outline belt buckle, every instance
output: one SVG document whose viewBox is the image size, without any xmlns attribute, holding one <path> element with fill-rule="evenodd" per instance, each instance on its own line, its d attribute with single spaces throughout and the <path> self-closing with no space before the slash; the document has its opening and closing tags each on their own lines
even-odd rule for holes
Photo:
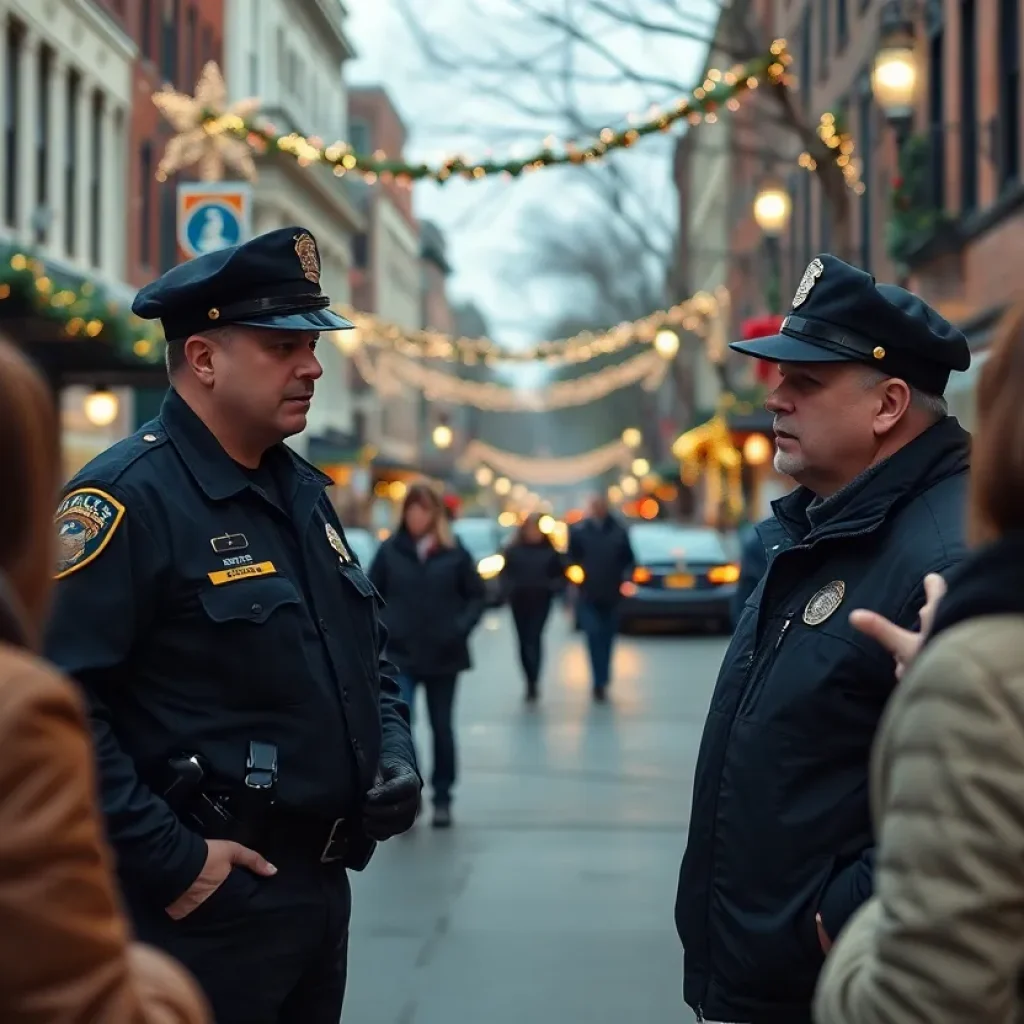
<svg viewBox="0 0 1024 1024">
<path fill-rule="evenodd" d="M 334 862 L 342 859 L 344 855 L 344 851 L 333 854 L 330 852 L 336 841 L 336 836 L 339 828 L 345 824 L 345 818 L 338 818 L 333 823 L 326 843 L 320 856 L 320 862 L 325 864 Z"/>
</svg>

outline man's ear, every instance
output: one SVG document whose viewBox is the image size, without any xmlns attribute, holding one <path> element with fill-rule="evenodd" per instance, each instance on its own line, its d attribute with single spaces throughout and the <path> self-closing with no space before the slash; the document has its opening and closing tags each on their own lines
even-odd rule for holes
<svg viewBox="0 0 1024 1024">
<path fill-rule="evenodd" d="M 207 387 L 212 387 L 214 382 L 214 368 L 213 357 L 216 341 L 202 334 L 193 334 L 184 342 L 184 361 L 190 368 L 198 380 Z"/>
<path fill-rule="evenodd" d="M 893 430 L 905 414 L 911 403 L 912 398 L 910 389 L 906 382 L 898 378 L 889 378 L 883 382 L 880 388 L 880 408 L 875 417 L 874 428 L 876 435 L 883 436 Z"/>
</svg>

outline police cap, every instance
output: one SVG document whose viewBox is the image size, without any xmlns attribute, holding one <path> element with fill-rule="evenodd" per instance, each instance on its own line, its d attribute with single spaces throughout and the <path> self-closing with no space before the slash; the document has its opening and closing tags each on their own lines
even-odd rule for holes
<svg viewBox="0 0 1024 1024">
<path fill-rule="evenodd" d="M 131 310 L 142 319 L 161 320 L 166 339 L 181 340 L 212 327 L 238 325 L 297 331 L 321 331 L 353 328 L 353 324 L 329 309 L 330 299 L 320 291 L 320 261 L 316 241 L 309 231 L 297 225 L 268 232 L 237 245 L 207 253 L 174 267 L 138 292 Z"/>
<path fill-rule="evenodd" d="M 731 343 L 731 349 L 774 362 L 861 362 L 908 383 L 928 394 L 943 395 L 952 370 L 966 371 L 970 364 L 970 350 L 965 336 L 922 300 L 899 286 L 876 283 L 874 276 L 826 253 L 813 258 L 803 275 L 778 335 Z"/>
</svg>

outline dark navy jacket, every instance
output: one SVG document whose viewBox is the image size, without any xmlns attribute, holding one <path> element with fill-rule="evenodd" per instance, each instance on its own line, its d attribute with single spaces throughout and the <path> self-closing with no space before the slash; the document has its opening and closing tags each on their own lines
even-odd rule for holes
<svg viewBox="0 0 1024 1024">
<path fill-rule="evenodd" d="M 93 460 L 68 485 L 56 516 L 65 568 L 59 575 L 46 655 L 82 685 L 89 701 L 98 760 L 103 810 L 122 876 L 159 906 L 166 906 L 190 886 L 205 861 L 205 846 L 155 794 L 167 758 L 183 751 L 203 754 L 217 777 L 242 784 L 250 740 L 270 741 L 279 747 L 278 801 L 289 810 L 329 819 L 352 816 L 373 783 L 382 749 L 415 764 L 407 716 L 390 666 L 380 658 L 385 640 L 374 589 L 356 562 L 345 554 L 344 532 L 324 491 L 330 480 L 281 444 L 266 454 L 268 492 L 228 455 L 183 400 L 170 390 L 158 418 Z"/>
<path fill-rule="evenodd" d="M 602 520 L 587 518 L 571 527 L 569 535 L 568 559 L 583 569 L 585 576 L 579 590 L 581 600 L 602 606 L 614 606 L 620 602 L 620 587 L 636 564 L 627 529 L 613 515 L 608 515 Z"/>
<path fill-rule="evenodd" d="M 948 417 L 816 510 L 804 487 L 773 503 L 775 517 L 758 526 L 769 560 L 768 570 L 748 600 L 720 670 L 698 754 L 687 849 L 681 866 L 675 918 L 685 951 L 684 992 L 689 1006 L 709 1020 L 788 1024 L 809 1023 L 812 994 L 823 959 L 814 916 L 819 912 L 832 939 L 871 891 L 874 841 L 869 811 L 869 758 L 876 727 L 896 680 L 891 655 L 849 625 L 848 612 L 858 607 L 873 609 L 908 629 L 917 625 L 926 573 L 946 571 L 965 554 L 963 522 L 970 436 Z"/>
</svg>

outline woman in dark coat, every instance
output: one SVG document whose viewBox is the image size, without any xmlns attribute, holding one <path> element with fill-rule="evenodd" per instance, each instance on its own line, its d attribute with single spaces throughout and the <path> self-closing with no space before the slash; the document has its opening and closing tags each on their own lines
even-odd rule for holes
<svg viewBox="0 0 1024 1024">
<path fill-rule="evenodd" d="M 510 606 L 519 642 L 520 658 L 526 682 L 526 701 L 536 702 L 542 661 L 542 644 L 543 632 L 554 596 L 564 588 L 565 583 L 563 559 L 550 540 L 540 529 L 540 514 L 531 514 L 523 523 L 515 539 L 504 551 L 505 562 L 501 576 L 502 591 Z"/>
<path fill-rule="evenodd" d="M 457 760 L 453 721 L 457 675 L 471 667 L 468 639 L 484 610 L 484 587 L 470 554 L 454 537 L 441 499 L 428 484 L 418 483 L 409 488 L 404 502 L 398 531 L 381 545 L 367 573 L 386 603 L 380 615 L 388 631 L 387 653 L 400 671 L 399 682 L 412 712 L 417 685 L 423 684 L 433 739 L 433 775 L 434 827 L 448 827 L 451 823 L 451 792 L 456 780 Z"/>
</svg>

